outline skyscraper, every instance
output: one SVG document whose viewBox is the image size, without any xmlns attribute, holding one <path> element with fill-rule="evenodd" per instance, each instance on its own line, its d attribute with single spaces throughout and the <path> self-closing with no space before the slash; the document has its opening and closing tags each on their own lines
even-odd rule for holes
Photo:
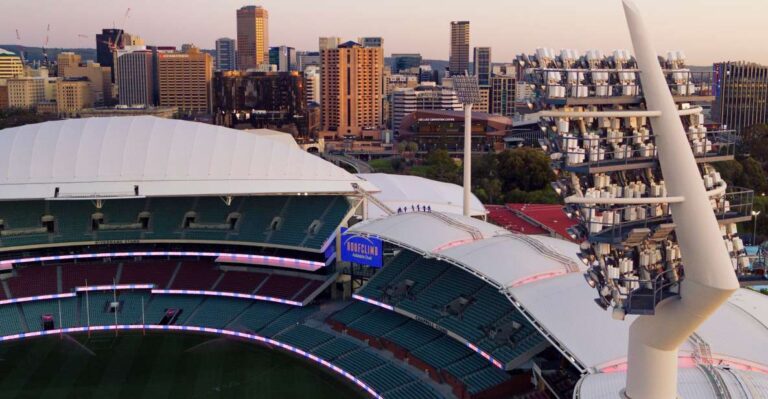
<svg viewBox="0 0 768 399">
<path fill-rule="evenodd" d="M 122 43 L 117 42 L 122 40 L 121 38 L 123 34 L 123 29 L 102 29 L 102 33 L 96 35 L 97 62 L 102 66 L 111 68 L 111 78 L 112 82 L 116 82 L 115 69 L 115 59 L 113 53 L 113 49 L 122 47 Z"/>
<path fill-rule="evenodd" d="M 216 40 L 216 46 L 215 69 L 227 71 L 237 69 L 236 56 L 236 40 L 229 38 L 220 38 Z"/>
<path fill-rule="evenodd" d="M 321 50 L 322 67 L 321 72 L 321 101 L 322 107 L 321 124 L 323 133 L 337 138 L 348 136 L 368 137 L 367 132 L 381 128 L 383 121 L 382 101 L 383 91 L 383 49 L 379 47 L 371 47 L 365 48 L 354 42 L 346 42 L 337 48 Z"/>
<path fill-rule="evenodd" d="M 144 49 L 124 52 L 118 55 L 117 60 L 118 74 L 117 79 L 119 91 L 119 104 L 129 106 L 146 105 L 154 105 L 153 98 L 154 73 L 152 51 Z"/>
<path fill-rule="evenodd" d="M 245 6 L 237 10 L 237 65 L 239 69 L 244 70 L 268 63 L 269 36 L 268 29 L 268 14 L 267 10 L 260 6 Z"/>
<path fill-rule="evenodd" d="M 297 63 L 296 52 L 293 47 L 283 46 L 269 48 L 269 64 L 277 66 L 277 71 L 284 72 L 294 71 L 298 70 Z"/>
<path fill-rule="evenodd" d="M 449 70 L 451 75 L 462 75 L 466 72 L 468 72 L 469 64 L 470 27 L 469 21 L 451 21 L 451 38 L 449 60 Z"/>
<path fill-rule="evenodd" d="M 743 62 L 727 62 L 714 64 L 714 92 L 715 98 L 711 112 L 713 120 L 727 126 L 728 129 L 734 129 L 738 131 L 756 124 L 768 123 L 768 67 L 753 63 Z"/>
<path fill-rule="evenodd" d="M 211 56 L 192 46 L 186 53 L 158 53 L 158 60 L 159 104 L 163 106 L 175 106 L 182 112 L 195 113 L 205 113 L 209 111 L 211 98 L 210 94 L 213 64 Z"/>
<path fill-rule="evenodd" d="M 491 71 L 491 47 L 475 47 L 473 60 L 474 74 L 478 79 L 478 83 L 481 87 L 490 85 Z"/>
</svg>

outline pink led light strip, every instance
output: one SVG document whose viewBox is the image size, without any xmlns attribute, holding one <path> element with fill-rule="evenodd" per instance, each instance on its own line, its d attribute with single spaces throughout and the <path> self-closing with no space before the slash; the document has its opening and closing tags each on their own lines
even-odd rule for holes
<svg viewBox="0 0 768 399">
<path fill-rule="evenodd" d="M 111 252 L 80 254 L 59 255 L 39 257 L 32 257 L 4 260 L 0 261 L 0 270 L 6 270 L 11 269 L 13 264 L 18 264 L 49 261 L 60 261 L 82 259 L 91 259 L 113 257 L 156 257 L 179 256 L 210 257 L 214 257 L 224 262 L 229 261 L 241 263 L 249 263 L 311 271 L 315 271 L 326 266 L 324 262 L 313 261 L 298 259 L 258 255 L 214 252 L 180 251 L 132 251 L 130 252 Z"/>
<path fill-rule="evenodd" d="M 212 291 L 196 290 L 174 289 L 152 289 L 151 294 L 165 294 L 188 295 L 199 295 L 237 298 L 273 302 L 295 306 L 303 306 L 303 303 L 295 301 L 279 298 L 265 296 L 237 293 Z"/>
<path fill-rule="evenodd" d="M 505 370 L 505 366 L 498 360 L 494 358 L 489 354 L 470 342 L 466 341 L 465 343 L 469 348 L 477 353 L 490 362 L 496 367 L 500 369 Z M 395 311 L 395 308 L 393 306 L 377 301 L 355 294 L 353 294 L 353 298 L 391 311 Z"/>
</svg>

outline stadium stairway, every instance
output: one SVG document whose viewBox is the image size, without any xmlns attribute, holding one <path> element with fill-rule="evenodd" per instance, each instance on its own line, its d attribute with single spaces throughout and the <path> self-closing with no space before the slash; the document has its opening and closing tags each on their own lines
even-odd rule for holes
<svg viewBox="0 0 768 399">
<path fill-rule="evenodd" d="M 511 369 L 523 364 L 548 346 L 546 339 L 518 312 L 506 297 L 480 279 L 456 267 L 433 259 L 424 259 L 411 252 L 403 250 L 392 259 L 358 291 L 359 295 L 389 304 L 412 315 L 435 323 L 476 346 Z M 461 298 L 470 301 L 458 314 L 447 312 L 450 303 Z M 493 339 L 491 335 L 508 328 L 515 329 L 508 339 Z M 407 279 L 414 285 L 404 294 L 396 292 Z"/>
<path fill-rule="evenodd" d="M 372 347 L 389 350 L 399 359 L 406 359 L 416 367 L 425 370 L 435 381 L 451 384 L 457 396 L 480 397 L 490 397 L 492 392 L 504 393 L 504 387 L 509 385 L 511 380 L 508 374 L 492 365 L 478 354 L 449 336 L 424 324 L 401 315 L 363 302 L 354 302 L 327 318 L 328 324 L 338 331 L 343 331 L 356 338 L 368 342 Z"/>
</svg>

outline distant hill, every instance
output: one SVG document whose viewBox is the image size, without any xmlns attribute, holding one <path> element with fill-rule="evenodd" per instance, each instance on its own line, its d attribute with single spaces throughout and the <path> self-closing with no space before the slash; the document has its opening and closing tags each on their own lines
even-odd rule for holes
<svg viewBox="0 0 768 399">
<path fill-rule="evenodd" d="M 47 48 L 47 52 L 49 60 L 55 60 L 58 54 L 62 52 L 73 52 L 80 55 L 84 61 L 92 60 L 96 60 L 96 48 Z M 0 44 L 0 48 L 19 54 L 23 49 L 26 61 L 42 61 L 43 59 L 42 48 L 38 47 L 29 47 L 10 44 Z"/>
</svg>

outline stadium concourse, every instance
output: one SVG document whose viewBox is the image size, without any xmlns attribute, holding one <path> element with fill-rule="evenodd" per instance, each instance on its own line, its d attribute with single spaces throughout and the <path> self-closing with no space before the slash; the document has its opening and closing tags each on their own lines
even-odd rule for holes
<svg viewBox="0 0 768 399">
<path fill-rule="evenodd" d="M 2 130 L 0 139 L 0 341 L 27 340 L 46 335 L 125 330 L 210 334 L 238 339 L 287 353 L 330 371 L 367 396 L 390 398 L 479 398 L 616 397 L 624 378 L 628 322 L 615 321 L 591 302 L 593 294 L 583 280 L 584 264 L 576 257 L 579 245 L 551 236 L 517 234 L 478 219 L 460 216 L 460 188 L 423 179 L 383 175 L 355 176 L 299 148 L 285 137 L 269 131 L 237 131 L 203 124 L 145 117 L 65 120 Z M 765 297 L 742 290 L 695 334 L 681 353 L 680 393 L 685 397 L 718 397 L 717 384 L 727 384 L 730 392 L 744 392 L 743 398 L 768 395 L 768 308 Z M 345 237 L 382 240 L 380 268 L 342 262 Z M 432 207 L 433 212 L 388 213 L 407 204 Z M 473 206 L 474 215 L 482 219 L 487 211 L 478 203 Z"/>
</svg>

